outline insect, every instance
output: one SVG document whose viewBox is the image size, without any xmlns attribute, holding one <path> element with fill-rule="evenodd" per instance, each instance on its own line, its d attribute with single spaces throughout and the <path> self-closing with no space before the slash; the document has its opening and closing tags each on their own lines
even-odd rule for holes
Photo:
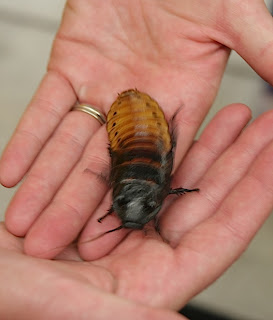
<svg viewBox="0 0 273 320">
<path fill-rule="evenodd" d="M 147 94 L 141 92 L 136 89 L 131 89 L 121 93 L 113 103 L 107 116 L 107 130 L 110 142 L 111 170 L 110 179 L 113 190 L 113 204 L 107 213 L 98 220 L 100 222 L 109 214 L 115 212 L 123 223 L 117 228 L 107 231 L 106 233 L 118 230 L 122 228 L 138 229 L 142 229 L 146 223 L 155 218 L 159 211 L 165 198 L 170 194 L 180 195 L 188 192 L 199 191 L 199 189 L 189 189 L 181 188 L 171 189 L 171 175 L 173 164 L 173 140 L 169 131 L 169 127 L 163 112 L 156 101 Z"/>
</svg>

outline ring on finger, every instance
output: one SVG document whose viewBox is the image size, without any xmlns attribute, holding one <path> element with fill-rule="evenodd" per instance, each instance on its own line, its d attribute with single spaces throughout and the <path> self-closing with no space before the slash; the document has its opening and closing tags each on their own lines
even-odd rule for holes
<svg viewBox="0 0 273 320">
<path fill-rule="evenodd" d="M 102 124 L 106 123 L 106 116 L 101 112 L 93 106 L 88 104 L 77 104 L 70 110 L 73 111 L 81 111 L 86 113 L 90 115 L 100 122 L 100 124 Z"/>
</svg>

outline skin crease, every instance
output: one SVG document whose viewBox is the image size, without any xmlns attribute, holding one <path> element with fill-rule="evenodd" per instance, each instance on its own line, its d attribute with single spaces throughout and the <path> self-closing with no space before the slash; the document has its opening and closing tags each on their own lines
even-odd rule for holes
<svg viewBox="0 0 273 320">
<path fill-rule="evenodd" d="M 197 143 L 189 150 L 195 133 L 212 103 L 219 87 L 230 50 L 234 49 L 265 79 L 272 84 L 272 19 L 262 1 L 200 1 L 116 1 L 79 0 L 68 1 L 61 26 L 55 39 L 47 73 L 24 115 L 2 157 L 0 165 L 0 182 L 9 188 L 17 183 L 28 173 L 7 211 L 5 224 L 1 232 L 5 249 L 0 256 L 6 257 L 7 265 L 16 258 L 18 263 L 15 275 L 20 269 L 20 263 L 26 261 L 26 279 L 32 280 L 31 271 L 34 267 L 38 270 L 49 264 L 49 273 L 60 280 L 58 288 L 63 287 L 62 280 L 73 279 L 69 284 L 77 292 L 84 291 L 83 298 L 99 295 L 97 289 L 109 304 L 119 302 L 112 300 L 114 292 L 119 297 L 120 309 L 125 308 L 124 315 L 134 314 L 135 303 L 145 305 L 144 311 L 155 315 L 158 307 L 178 309 L 222 274 L 242 253 L 271 210 L 272 196 L 272 166 L 269 160 L 272 155 L 272 111 L 260 117 L 236 139 L 250 118 L 249 108 L 238 104 L 227 107 L 218 114 Z M 83 242 L 119 224 L 114 215 L 100 225 L 96 221 L 110 206 L 108 186 L 97 176 L 107 172 L 109 165 L 105 127 L 101 127 L 96 120 L 79 112 L 68 112 L 77 99 L 93 104 L 106 113 L 119 92 L 134 87 L 155 97 L 169 119 L 183 105 L 176 118 L 177 136 L 175 186 L 198 187 L 202 190 L 199 194 L 190 194 L 173 201 L 168 199 L 161 223 L 161 235 L 170 242 L 165 242 L 148 226 L 146 234 L 141 231 L 131 232 L 122 230 L 90 242 Z M 72 242 L 83 228 L 79 248 L 63 252 L 63 247 Z M 57 254 L 60 261 L 45 261 L 23 255 L 23 251 L 35 257 L 54 258 Z M 81 279 L 89 279 L 93 292 L 83 289 Z M 56 271 L 61 266 L 66 265 L 64 274 Z M 16 236 L 25 237 L 24 246 Z M 80 305 L 78 310 L 91 311 Z M 93 262 L 81 262 L 81 258 Z"/>
</svg>

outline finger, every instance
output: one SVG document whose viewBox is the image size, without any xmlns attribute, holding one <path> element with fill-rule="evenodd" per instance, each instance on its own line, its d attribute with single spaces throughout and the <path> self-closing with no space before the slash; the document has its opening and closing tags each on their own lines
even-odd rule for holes
<svg viewBox="0 0 273 320">
<path fill-rule="evenodd" d="M 183 165 L 177 170 L 175 172 L 172 183 L 172 187 L 180 187 L 182 185 L 195 187 L 194 185 L 213 163 L 238 136 L 251 118 L 251 110 L 246 106 L 242 104 L 232 104 L 225 107 L 218 112 L 204 130 L 200 137 L 187 154 L 183 160 Z"/>
<path fill-rule="evenodd" d="M 261 0 L 251 1 L 251 4 L 247 5 L 243 2 L 237 3 L 232 6 L 232 11 L 222 22 L 229 35 L 229 39 L 225 44 L 239 53 L 251 66 L 259 75 L 272 84 L 273 84 L 272 59 L 273 51 L 273 22 L 272 17 L 266 6 L 264 1 Z"/>
<path fill-rule="evenodd" d="M 102 177 L 102 175 L 107 175 L 109 164 L 109 156 L 107 150 L 107 138 L 105 126 L 100 128 L 89 142 L 83 154 L 81 159 L 74 168 L 50 204 L 38 218 L 29 231 L 26 236 L 25 245 L 25 252 L 31 255 L 46 258 L 53 258 L 78 236 L 79 233 L 88 219 L 102 199 L 108 188 L 108 185 Z"/>
<path fill-rule="evenodd" d="M 76 97 L 72 87 L 68 81 L 57 73 L 52 72 L 48 72 L 41 83 L 39 88 L 25 112 L 3 154 L 0 164 L 0 181 L 4 186 L 11 187 L 18 183 L 27 171 L 35 158 L 49 137 L 60 122 L 63 117 L 73 105 L 76 101 Z"/>
<path fill-rule="evenodd" d="M 198 181 L 222 153 L 231 145 L 241 132 L 248 122 L 251 116 L 251 112 L 247 106 L 240 104 L 233 104 L 225 107 L 218 112 L 204 130 L 199 139 L 196 141 L 183 160 L 182 164 L 175 172 L 173 177 L 172 186 L 173 188 L 178 187 L 194 188 L 199 186 Z M 174 221 L 181 221 L 181 225 L 185 222 L 179 210 L 174 212 L 173 211 L 162 215 L 160 222 L 163 228 L 164 228 L 163 233 L 171 227 Z M 178 200 L 176 197 L 170 196 L 165 200 L 164 207 L 164 212 L 174 200 Z M 182 197 L 181 201 L 188 197 L 192 200 L 192 195 L 187 195 Z"/>
<path fill-rule="evenodd" d="M 2 249 L 6 249 L 14 251 L 21 253 L 23 252 L 23 239 L 18 237 L 16 237 L 9 232 L 5 226 L 4 222 L 0 222 L 0 245 Z"/>
<path fill-rule="evenodd" d="M 9 231 L 18 236 L 24 236 L 32 224 L 49 203 L 75 164 L 79 159 L 88 141 L 94 132 L 98 129 L 100 125 L 98 121 L 92 117 L 82 112 L 74 111 L 68 114 L 61 123 L 54 134 L 50 139 L 36 160 L 26 178 L 9 205 L 6 214 L 6 225 Z"/>
<path fill-rule="evenodd" d="M 189 233 L 185 234 L 176 250 L 178 256 L 179 264 L 182 268 L 181 277 L 179 280 L 184 285 L 183 289 L 187 296 L 182 298 L 187 300 L 214 281 L 244 252 L 249 243 L 266 219 L 272 210 L 273 198 L 273 141 L 259 154 L 257 159 L 240 182 L 236 185 L 222 204 L 216 214 L 199 225 Z"/>
<path fill-rule="evenodd" d="M 223 200 L 239 181 L 246 173 L 249 167 L 262 150 L 273 138 L 273 133 L 272 129 L 273 123 L 273 111 L 264 114 L 251 124 L 239 137 L 235 142 L 211 167 L 198 183 L 201 191 L 197 194 L 188 195 L 187 197 L 181 197 L 175 201 L 164 218 L 164 228 L 163 233 L 170 241 L 173 246 L 176 246 L 183 234 L 210 216 L 213 215 Z"/>
</svg>

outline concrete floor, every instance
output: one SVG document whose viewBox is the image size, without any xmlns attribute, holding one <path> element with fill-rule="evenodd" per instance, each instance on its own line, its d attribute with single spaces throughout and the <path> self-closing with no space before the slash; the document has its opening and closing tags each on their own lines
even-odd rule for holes
<svg viewBox="0 0 273 320">
<path fill-rule="evenodd" d="M 64 0 L 24 0 L 24 7 L 20 0 L 0 0 L 0 68 L 1 72 L 0 85 L 0 93 L 2 104 L 0 111 L 0 152 L 1 152 L 13 131 L 17 122 L 25 108 L 44 73 L 54 34 L 60 20 Z M 213 285 L 195 298 L 194 303 L 223 312 L 233 317 L 257 320 L 268 320 L 273 319 L 273 308 L 272 304 L 273 292 L 273 217 L 271 216 L 242 257 Z M 273 106 L 273 97 L 266 88 L 265 84 L 248 66 L 238 55 L 232 54 L 221 88 L 211 113 L 208 118 L 223 105 L 234 102 L 243 102 L 252 108 L 254 117 Z M 15 190 L 0 187 L 0 218 L 3 219 L 5 210 Z"/>
</svg>

